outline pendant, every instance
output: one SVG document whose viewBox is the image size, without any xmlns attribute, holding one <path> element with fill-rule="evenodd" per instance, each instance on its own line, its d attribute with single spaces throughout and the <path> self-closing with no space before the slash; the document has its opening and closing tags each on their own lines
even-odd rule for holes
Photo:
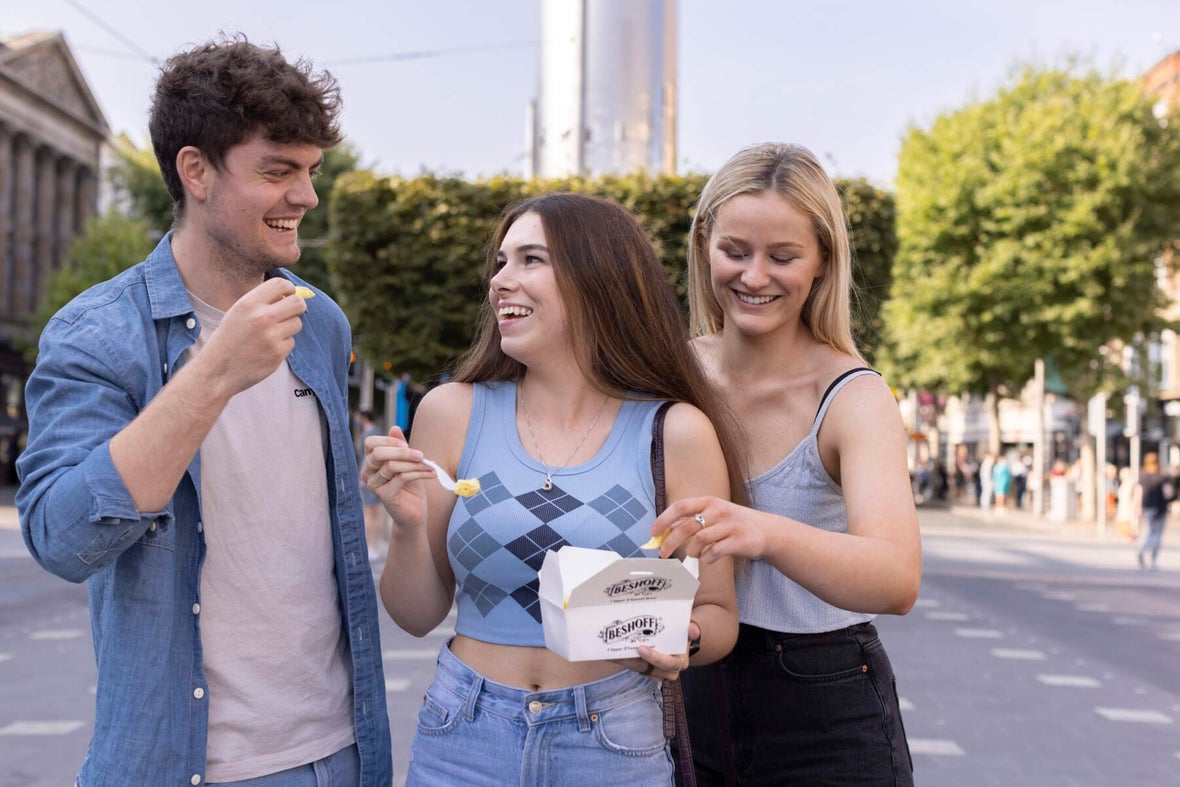
<svg viewBox="0 0 1180 787">
<path fill-rule="evenodd" d="M 553 487 L 553 484 L 551 476 L 547 475 L 545 480 L 541 488 L 544 491 L 551 491 Z"/>
</svg>

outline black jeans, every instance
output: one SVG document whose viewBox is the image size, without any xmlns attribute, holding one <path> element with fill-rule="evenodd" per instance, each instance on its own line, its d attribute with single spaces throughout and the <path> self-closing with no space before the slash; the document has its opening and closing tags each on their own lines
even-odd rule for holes
<svg viewBox="0 0 1180 787">
<path fill-rule="evenodd" d="M 717 664 L 689 670 L 681 676 L 699 785 L 739 785 L 743 787 L 793 785 L 913 785 L 912 763 L 901 718 L 893 671 L 873 624 L 863 623 L 839 631 L 817 634 L 784 634 L 742 624 L 734 652 Z"/>
</svg>

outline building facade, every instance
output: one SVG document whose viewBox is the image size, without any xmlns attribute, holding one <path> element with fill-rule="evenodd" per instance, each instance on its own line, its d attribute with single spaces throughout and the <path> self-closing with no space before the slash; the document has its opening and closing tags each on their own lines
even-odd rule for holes
<svg viewBox="0 0 1180 787">
<path fill-rule="evenodd" d="M 20 351 L 23 344 L 33 341 L 31 319 L 43 295 L 46 279 L 61 264 L 76 233 L 97 209 L 101 158 L 110 133 L 106 121 L 63 37 L 58 33 L 41 32 L 0 39 L 0 409 L 0 484 L 13 481 L 11 466 L 24 432 L 23 388 L 28 369 Z"/>
</svg>

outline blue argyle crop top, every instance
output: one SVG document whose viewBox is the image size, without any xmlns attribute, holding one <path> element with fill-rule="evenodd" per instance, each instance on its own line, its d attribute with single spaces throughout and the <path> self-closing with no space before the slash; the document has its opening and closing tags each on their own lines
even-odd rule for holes
<svg viewBox="0 0 1180 787">
<path fill-rule="evenodd" d="M 644 554 L 638 547 L 650 538 L 650 526 L 654 518 L 654 487 L 650 464 L 652 422 L 659 401 L 625 401 L 602 448 L 587 462 L 555 471 L 551 491 L 542 491 L 547 469 L 523 449 L 516 427 L 514 381 L 473 385 L 472 411 L 458 470 L 459 478 L 479 478 L 481 492 L 470 498 L 458 498 L 448 526 L 447 543 L 449 559 L 458 585 L 456 632 L 480 641 L 519 646 L 544 646 L 537 576 L 547 550 L 565 545 L 612 550 L 627 558 Z"/>
</svg>

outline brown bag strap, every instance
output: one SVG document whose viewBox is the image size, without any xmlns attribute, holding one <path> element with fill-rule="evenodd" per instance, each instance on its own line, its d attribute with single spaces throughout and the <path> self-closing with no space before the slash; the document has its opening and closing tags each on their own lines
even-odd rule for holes
<svg viewBox="0 0 1180 787">
<path fill-rule="evenodd" d="M 676 784 L 682 787 L 693 787 L 697 786 L 681 685 L 678 681 L 663 681 L 662 688 L 664 717 L 663 722 L 665 737 L 674 744 L 677 752 L 676 773 Z M 666 413 L 673 403 L 669 401 L 661 404 L 654 415 L 652 430 L 651 467 L 655 491 L 655 503 L 657 515 L 665 509 L 667 502 L 665 484 L 665 471 L 663 429 Z"/>
</svg>

